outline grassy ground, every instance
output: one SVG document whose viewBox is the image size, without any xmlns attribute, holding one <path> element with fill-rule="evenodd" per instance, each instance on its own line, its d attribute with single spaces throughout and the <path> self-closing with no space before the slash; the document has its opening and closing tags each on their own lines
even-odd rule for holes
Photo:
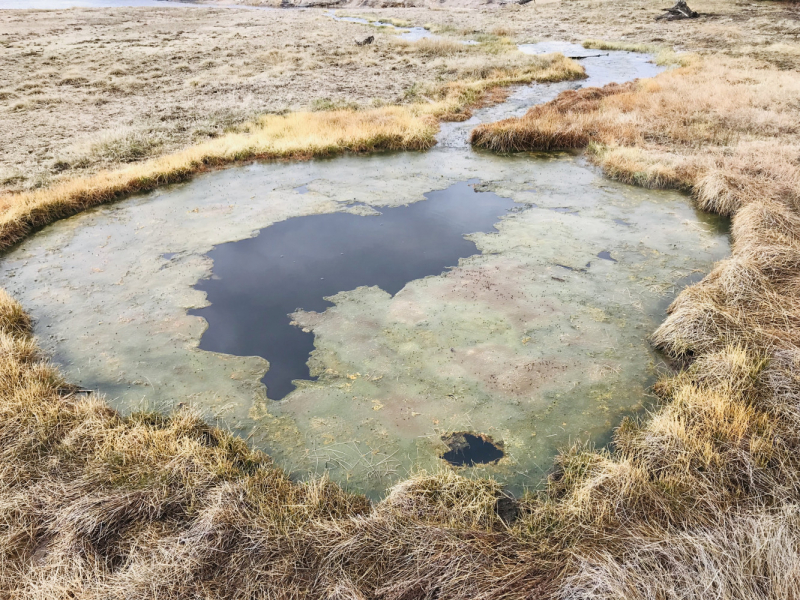
<svg viewBox="0 0 800 600">
<path fill-rule="evenodd" d="M 0 249 L 8 248 L 33 230 L 56 220 L 123 195 L 146 190 L 184 179 L 203 169 L 237 161 L 259 159 L 298 159 L 331 155 L 342 151 L 359 152 L 382 150 L 424 150 L 434 145 L 439 120 L 462 120 L 468 118 L 472 107 L 491 100 L 488 96 L 494 90 L 517 83 L 556 81 L 584 77 L 584 71 L 577 63 L 560 55 L 526 56 L 514 49 L 502 53 L 502 61 L 479 53 L 452 66 L 453 80 L 415 86 L 406 105 L 359 110 L 345 109 L 262 116 L 214 139 L 190 146 L 183 150 L 120 168 L 82 177 L 69 177 L 41 189 L 0 196 Z M 424 41 L 400 44 L 402 52 L 440 56 L 447 52 L 448 43 Z M 454 53 L 460 53 L 463 46 L 459 44 Z"/>
<path fill-rule="evenodd" d="M 233 131 L 264 114 L 285 114 L 290 111 L 368 108 L 419 101 L 414 92 L 455 80 L 487 75 L 495 67 L 524 67 L 525 57 L 515 56 L 514 47 L 497 36 L 481 47 L 468 46 L 449 40 L 406 44 L 392 34 L 364 25 L 334 21 L 319 11 L 263 11 L 202 8 L 132 8 L 124 9 L 76 9 L 61 11 L 0 11 L 0 129 L 5 133 L 0 153 L 0 194 L 42 188 L 69 179 L 163 156 Z M 359 47 L 354 41 L 375 34 L 375 44 Z"/>
<path fill-rule="evenodd" d="M 619 24 L 609 27 L 600 3 L 562 2 L 559 20 L 536 24 L 514 17 L 519 32 L 569 26 L 595 40 L 626 28 L 635 30 L 624 43 L 664 44 L 677 38 L 699 57 L 652 81 L 568 94 L 518 120 L 480 128 L 473 141 L 497 149 L 590 145 L 593 158 L 612 176 L 643 185 L 685 187 L 704 208 L 733 216 L 734 251 L 705 280 L 681 293 L 654 339 L 661 348 L 688 366 L 679 376 L 659 382 L 660 409 L 641 422 L 625 421 L 616 434 L 611 452 L 576 446 L 560 455 L 545 494 L 509 503 L 495 482 L 466 480 L 450 472 L 419 476 L 399 485 L 375 507 L 327 482 L 295 483 L 242 442 L 187 415 L 117 417 L 98 397 L 77 393 L 40 359 L 23 309 L 5 294 L 0 300 L 0 588 L 4 597 L 81 598 L 517 598 L 780 599 L 800 597 L 800 299 L 800 181 L 797 140 L 796 14 L 787 5 L 710 3 L 706 10 L 724 14 L 692 22 L 652 25 L 650 15 L 624 2 L 612 12 Z M 460 22 L 463 14 L 428 10 L 429 20 Z M 479 16 L 487 22 L 501 17 L 496 11 Z M 707 50 L 712 33 L 717 52 Z"/>
</svg>

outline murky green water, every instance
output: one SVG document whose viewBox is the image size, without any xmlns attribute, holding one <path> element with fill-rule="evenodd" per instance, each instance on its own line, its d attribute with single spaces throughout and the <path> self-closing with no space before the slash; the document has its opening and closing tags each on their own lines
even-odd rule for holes
<svg viewBox="0 0 800 600">
<path fill-rule="evenodd" d="M 719 222 L 694 210 L 678 193 L 648 191 L 610 182 L 574 155 L 500 157 L 445 143 L 430 152 L 347 157 L 301 163 L 254 164 L 203 175 L 192 181 L 87 212 L 48 227 L 6 256 L 0 266 L 0 284 L 23 303 L 36 320 L 36 333 L 70 380 L 105 393 L 111 405 L 124 411 L 145 408 L 168 410 L 186 403 L 251 440 L 297 476 L 325 472 L 351 488 L 378 495 L 413 468 L 439 469 L 447 433 L 468 430 L 503 442 L 503 459 L 464 470 L 496 476 L 515 490 L 538 484 L 558 449 L 578 438 L 604 443 L 623 415 L 643 410 L 660 363 L 645 339 L 664 318 L 666 306 L 686 282 L 700 277 L 729 252 L 727 233 Z M 217 245 L 257 235 L 261 229 L 293 217 L 340 212 L 364 215 L 425 199 L 425 194 L 476 178 L 479 188 L 513 200 L 520 207 L 497 221 L 496 232 L 471 235 L 478 252 L 442 274 L 413 280 L 393 296 L 376 286 L 340 290 L 324 312 L 296 312 L 291 318 L 314 334 L 315 349 L 308 364 L 317 381 L 298 381 L 298 389 L 279 401 L 268 400 L 261 380 L 269 366 L 263 358 L 218 354 L 197 349 L 206 321 L 186 312 L 206 305 L 205 295 L 193 286 L 213 272 L 207 253 Z M 463 139 L 463 133 L 449 131 L 450 139 Z"/>
</svg>

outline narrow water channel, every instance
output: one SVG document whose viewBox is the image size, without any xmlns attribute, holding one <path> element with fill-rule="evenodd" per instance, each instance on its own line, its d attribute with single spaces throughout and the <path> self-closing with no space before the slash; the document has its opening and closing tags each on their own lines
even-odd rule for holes
<svg viewBox="0 0 800 600">
<path fill-rule="evenodd" d="M 649 403 L 648 388 L 664 367 L 646 339 L 663 319 L 668 301 L 730 252 L 725 222 L 698 212 L 678 193 L 638 189 L 606 180 L 580 156 L 566 153 L 501 156 L 471 151 L 465 140 L 474 123 L 512 116 L 568 87 L 651 75 L 657 69 L 640 55 L 610 53 L 585 60 L 589 82 L 521 87 L 504 104 L 479 111 L 470 122 L 443 126 L 437 147 L 427 153 L 392 153 L 295 163 L 250 164 L 203 175 L 190 182 L 94 209 L 46 228 L 5 256 L 0 266 L 0 284 L 22 302 L 36 320 L 35 332 L 71 381 L 104 392 L 112 405 L 124 412 L 145 408 L 166 411 L 185 404 L 252 441 L 298 478 L 327 472 L 335 480 L 376 497 L 412 470 L 440 468 L 445 459 L 467 472 L 495 476 L 515 491 L 538 485 L 559 449 L 578 438 L 604 444 L 623 415 L 641 412 Z"/>
</svg>

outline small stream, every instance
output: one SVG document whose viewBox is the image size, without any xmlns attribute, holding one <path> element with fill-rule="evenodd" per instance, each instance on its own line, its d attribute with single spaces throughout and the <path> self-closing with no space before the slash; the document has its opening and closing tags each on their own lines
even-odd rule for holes
<svg viewBox="0 0 800 600">
<path fill-rule="evenodd" d="M 663 321 L 669 301 L 729 253 L 727 222 L 695 210 L 680 193 L 634 188 L 607 180 L 576 153 L 498 155 L 472 151 L 466 140 L 473 125 L 517 115 L 567 89 L 655 75 L 660 70 L 641 54 L 593 52 L 583 60 L 587 81 L 517 87 L 504 104 L 476 111 L 471 121 L 443 124 L 436 148 L 424 153 L 388 153 L 299 162 L 254 163 L 205 174 L 189 181 L 91 210 L 47 227 L 3 257 L 0 282 L 34 316 L 36 335 L 71 381 L 106 394 L 111 405 L 122 411 L 190 407 L 262 448 L 297 478 L 327 473 L 341 484 L 379 498 L 390 484 L 418 469 L 438 470 L 445 459 L 466 472 L 496 477 L 514 491 L 539 485 L 559 450 L 577 438 L 603 445 L 623 416 L 640 413 L 652 402 L 647 390 L 666 367 L 646 338 Z M 590 54 L 577 46 L 560 45 L 562 52 Z M 544 44 L 522 47 L 533 53 L 554 49 Z"/>
<path fill-rule="evenodd" d="M 419 26 L 402 27 L 398 27 L 390 23 L 381 21 L 370 21 L 364 18 L 349 16 L 337 16 L 334 11 L 328 11 L 324 14 L 336 20 L 374 26 L 378 28 L 384 28 L 396 32 L 399 38 L 409 41 L 415 41 L 426 38 L 436 38 L 438 37 L 427 29 Z M 470 44 L 475 42 L 466 42 Z"/>
</svg>

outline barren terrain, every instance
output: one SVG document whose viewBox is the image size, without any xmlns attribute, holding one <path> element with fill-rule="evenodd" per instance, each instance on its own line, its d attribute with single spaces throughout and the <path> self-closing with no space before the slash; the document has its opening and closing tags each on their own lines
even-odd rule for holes
<svg viewBox="0 0 800 600">
<path fill-rule="evenodd" d="M 487 7 L 472 10 L 433 8 L 349 9 L 340 12 L 427 26 L 445 40 L 438 48 L 403 43 L 394 32 L 360 24 L 333 20 L 322 10 L 244 10 L 214 7 L 83 9 L 52 11 L 0 11 L 0 128 L 5 134 L 0 153 L 0 192 L 46 187 L 59 180 L 172 152 L 216 136 L 261 114 L 420 101 L 415 92 L 430 83 L 473 75 L 476 69 L 507 62 L 510 44 L 549 39 L 579 40 L 597 38 L 649 43 L 684 50 L 754 55 L 781 69 L 798 68 L 800 56 L 796 43 L 800 24 L 796 5 L 764 3 L 756 8 L 748 4 L 715 1 L 704 3 L 702 18 L 690 23 L 655 23 L 662 2 L 625 0 L 607 12 L 602 2 L 580 1 Z M 371 34 L 377 38 L 373 45 L 356 46 L 354 42 Z M 485 42 L 480 48 L 451 43 L 468 39 Z"/>
</svg>

